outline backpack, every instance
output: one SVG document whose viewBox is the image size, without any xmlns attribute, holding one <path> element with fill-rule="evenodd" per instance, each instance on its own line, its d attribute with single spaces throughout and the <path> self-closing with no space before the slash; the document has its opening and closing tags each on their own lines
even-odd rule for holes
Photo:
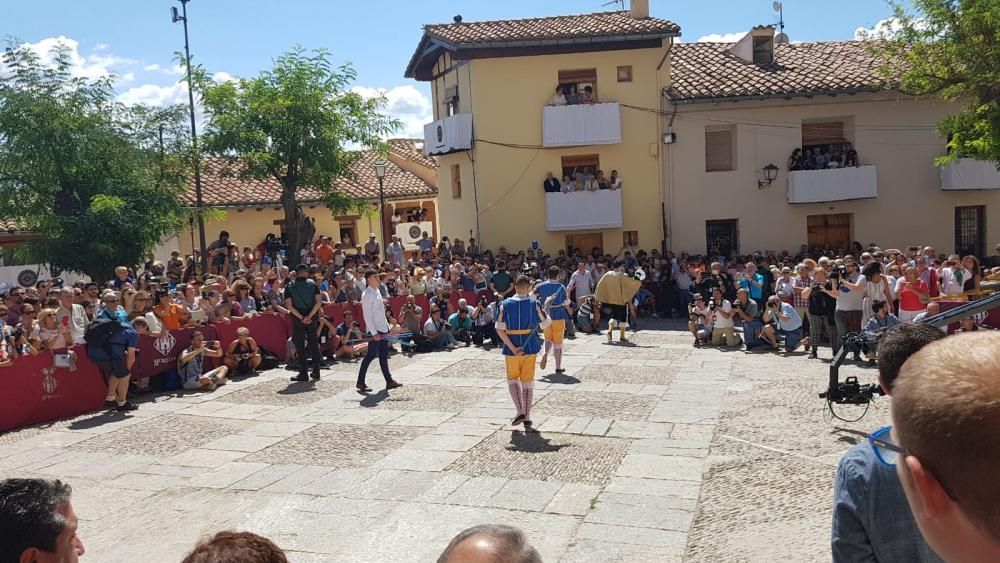
<svg viewBox="0 0 1000 563">
<path fill-rule="evenodd" d="M 97 318 L 89 324 L 85 332 L 84 337 L 86 343 L 88 358 L 100 360 L 109 360 L 114 358 L 113 348 L 114 339 L 129 329 L 125 325 L 116 319 L 101 318 Z"/>
<path fill-rule="evenodd" d="M 277 368 L 279 364 L 279 360 L 276 355 L 262 346 L 258 346 L 258 351 L 261 356 L 261 362 L 258 367 L 258 371 L 265 371 Z"/>
</svg>

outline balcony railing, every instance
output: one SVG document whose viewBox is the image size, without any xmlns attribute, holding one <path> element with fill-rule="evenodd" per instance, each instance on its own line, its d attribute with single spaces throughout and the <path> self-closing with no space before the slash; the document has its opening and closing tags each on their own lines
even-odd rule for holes
<svg viewBox="0 0 1000 563">
<path fill-rule="evenodd" d="M 991 190 L 1000 189 L 1000 174 L 995 163 L 968 158 L 963 158 L 941 167 L 941 190 Z"/>
<path fill-rule="evenodd" d="M 877 198 L 877 172 L 875 164 L 866 166 L 804 171 L 789 171 L 787 199 L 789 203 L 816 203 L 873 198 Z"/>
<path fill-rule="evenodd" d="M 597 190 L 566 193 L 546 193 L 546 230 L 551 231 L 605 229 L 622 227 L 622 190 Z"/>
<path fill-rule="evenodd" d="M 473 136 L 472 114 L 458 114 L 424 125 L 424 151 L 427 156 L 448 154 L 452 152 L 471 149 Z"/>
<path fill-rule="evenodd" d="M 620 107 L 618 103 L 589 104 L 556 106 L 547 106 L 543 108 L 543 146 L 550 147 L 594 145 L 601 144 L 616 144 L 621 142 L 621 126 Z"/>
</svg>

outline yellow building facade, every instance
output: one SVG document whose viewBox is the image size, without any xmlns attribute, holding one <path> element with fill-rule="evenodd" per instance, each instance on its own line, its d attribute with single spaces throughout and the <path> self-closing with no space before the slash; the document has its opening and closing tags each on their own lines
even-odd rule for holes
<svg viewBox="0 0 1000 563">
<path fill-rule="evenodd" d="M 529 35 L 479 46 L 477 36 L 505 27 L 503 22 L 457 23 L 428 27 L 406 75 L 432 83 L 435 122 L 426 131 L 425 146 L 437 160 L 441 233 L 457 239 L 478 238 L 482 248 L 527 249 L 535 240 L 544 249 L 599 246 L 610 252 L 621 248 L 627 232 L 631 244 L 658 247 L 663 236 L 661 125 L 656 112 L 669 77 L 669 48 L 679 29 L 672 23 L 628 11 L 516 21 Z M 623 182 L 619 194 L 599 194 L 584 201 L 585 194 L 565 194 L 570 205 L 548 202 L 542 186 L 548 172 L 559 178 L 575 169 L 601 170 L 608 177 L 616 169 Z M 548 107 L 557 85 L 590 86 L 599 103 Z M 461 128 L 467 121 L 472 130 L 468 144 L 447 142 L 436 155 L 431 145 L 447 135 L 456 121 Z M 605 197 L 620 198 L 620 216 L 604 219 L 594 207 Z M 564 44 L 553 38 L 562 29 L 600 29 L 618 30 L 602 38 L 596 30 L 585 39 L 563 34 Z M 594 220 L 547 219 L 547 212 L 573 213 L 578 204 L 582 215 L 596 211 Z"/>
</svg>

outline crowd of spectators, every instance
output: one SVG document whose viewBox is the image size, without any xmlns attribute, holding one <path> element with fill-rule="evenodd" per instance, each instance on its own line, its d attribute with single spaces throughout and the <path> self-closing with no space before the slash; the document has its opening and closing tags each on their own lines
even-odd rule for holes
<svg viewBox="0 0 1000 563">
<path fill-rule="evenodd" d="M 594 171 L 591 167 L 574 168 L 570 173 L 564 175 L 561 181 L 549 172 L 543 182 L 543 189 L 545 193 L 569 193 L 586 191 L 611 190 L 618 190 L 622 188 L 623 180 L 617 170 L 612 170 L 609 176 L 606 176 L 602 169 Z"/>
<path fill-rule="evenodd" d="M 814 146 L 794 149 L 789 158 L 788 167 L 789 171 L 808 170 L 817 170 L 837 168 L 860 167 L 858 153 L 850 142 L 843 143 L 832 143 L 825 146 Z"/>
<path fill-rule="evenodd" d="M 393 331 L 408 334 L 394 345 L 407 352 L 451 349 L 460 346 L 496 347 L 499 343 L 494 324 L 500 300 L 512 296 L 514 278 L 521 273 L 540 283 L 549 267 L 555 266 L 573 301 L 567 333 L 598 331 L 608 310 L 591 300 L 594 288 L 616 259 L 622 259 L 628 271 L 644 270 L 646 280 L 629 308 L 634 320 L 644 316 L 687 317 L 695 345 L 759 346 L 792 351 L 804 346 L 814 358 L 824 344 L 837 351 L 845 334 L 884 330 L 898 321 L 913 320 L 938 310 L 934 299 L 942 295 L 974 295 L 985 275 L 1000 274 L 1000 259 L 938 254 L 931 247 L 883 250 L 873 245 L 838 251 L 801 247 L 799 252 L 762 252 L 747 256 L 698 256 L 625 247 L 612 256 L 597 248 L 548 251 L 539 248 L 480 250 L 473 238 L 468 245 L 442 237 L 437 243 L 425 232 L 418 250 L 406 251 L 396 236 L 384 251 L 371 235 L 371 245 L 349 252 L 322 235 L 298 257 L 318 289 L 323 304 L 357 304 L 366 285 L 364 271 L 375 270 L 381 282 L 378 289 L 387 303 L 386 314 Z M 9 288 L 0 307 L 0 365 L 8 365 L 19 355 L 61 350 L 83 342 L 88 323 L 101 317 L 126 322 L 139 334 L 159 335 L 166 331 L 257 316 L 289 314 L 283 289 L 296 277 L 267 239 L 241 256 L 225 231 L 209 246 L 210 274 L 193 275 L 195 255 L 182 260 L 176 251 L 166 265 L 151 260 L 139 271 L 121 266 L 108 283 L 81 282 L 65 287 L 59 280 L 38 282 L 33 288 Z M 187 388 L 212 389 L 234 374 L 251 375 L 260 364 L 262 352 L 250 334 L 241 334 L 240 339 L 224 349 L 211 342 L 192 344 L 178 367 Z M 340 322 L 321 314 L 315 324 L 323 363 L 363 357 L 368 343 L 349 307 Z M 220 370 L 203 370 L 201 358 L 219 357 Z M 397 310 L 387 306 L 391 297 L 407 298 Z M 451 299 L 453 292 L 476 295 L 472 301 Z M 291 363 L 301 362 L 289 342 Z M 141 380 L 135 383 L 141 391 L 149 382 Z"/>
</svg>

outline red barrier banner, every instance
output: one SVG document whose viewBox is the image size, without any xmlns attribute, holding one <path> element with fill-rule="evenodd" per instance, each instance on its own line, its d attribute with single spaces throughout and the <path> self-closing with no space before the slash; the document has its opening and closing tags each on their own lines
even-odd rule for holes
<svg viewBox="0 0 1000 563">
<path fill-rule="evenodd" d="M 277 356 L 283 362 L 286 358 L 286 342 L 290 335 L 290 324 L 286 325 L 279 315 L 263 314 L 251 318 L 235 319 L 228 323 L 218 323 L 214 325 L 218 332 L 218 338 L 224 351 L 228 349 L 229 345 L 237 339 L 236 331 L 244 326 L 250 330 L 250 335 L 257 342 L 258 346 L 262 346 Z"/>
<path fill-rule="evenodd" d="M 192 333 L 197 329 L 202 332 L 206 340 L 220 340 L 218 331 L 214 325 L 206 325 L 198 328 L 189 328 L 176 331 L 165 332 L 158 338 L 144 335 L 140 336 L 139 353 L 135 367 L 132 373 L 132 379 L 138 379 L 152 377 L 168 370 L 176 367 L 178 357 L 182 351 L 189 347 Z"/>
<path fill-rule="evenodd" d="M 1000 308 L 995 308 L 979 314 L 974 317 L 977 324 L 983 325 L 995 329 L 1000 329 Z M 969 303 L 966 301 L 938 301 L 941 312 L 947 311 Z M 959 328 L 959 323 L 951 323 L 948 328 L 949 334 Z"/>
<path fill-rule="evenodd" d="M 53 354 L 45 352 L 35 356 L 23 356 L 15 360 L 12 366 L 0 369 L 0 433 L 25 426 L 55 419 L 74 416 L 101 408 L 107 388 L 99 368 L 87 358 L 83 347 L 78 345 L 75 349 L 77 357 L 77 370 L 71 371 L 67 368 L 57 368 L 53 366 Z"/>
</svg>

